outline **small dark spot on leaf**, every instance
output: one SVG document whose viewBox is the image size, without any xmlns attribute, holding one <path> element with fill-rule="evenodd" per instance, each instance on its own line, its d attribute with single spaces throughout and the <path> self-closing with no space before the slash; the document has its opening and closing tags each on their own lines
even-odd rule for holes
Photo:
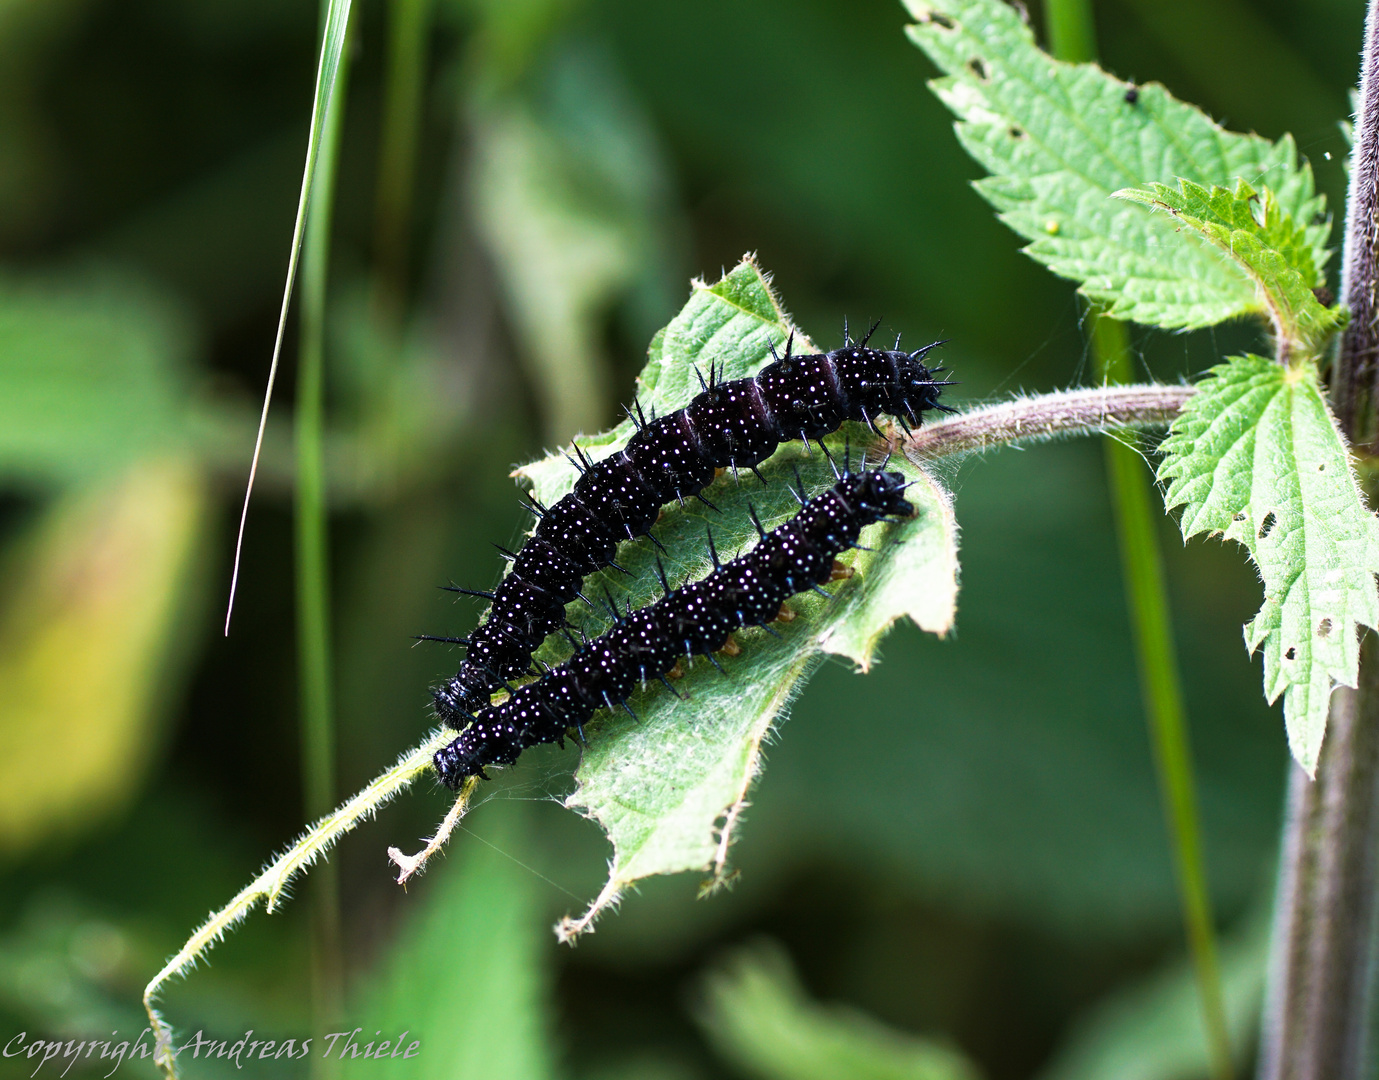
<svg viewBox="0 0 1379 1080">
<path fill-rule="evenodd" d="M 1028 9 L 1023 0 L 1006 0 L 1007 5 L 1014 9 L 1026 26 L 1031 25 L 1031 20 Z"/>
<path fill-rule="evenodd" d="M 987 69 L 983 61 L 979 58 L 972 58 L 967 65 L 968 69 L 979 79 L 985 81 L 988 77 Z"/>
<path fill-rule="evenodd" d="M 1272 512 L 1267 513 L 1260 525 L 1258 536 L 1260 540 L 1266 539 L 1277 523 L 1276 513 Z"/>
<path fill-rule="evenodd" d="M 1332 627 L 1332 620 L 1328 617 L 1321 619 L 1317 628 L 1317 636 L 1324 638 L 1328 637 Z"/>
<path fill-rule="evenodd" d="M 1311 290 L 1314 296 L 1322 306 L 1329 308 L 1335 304 L 1336 300 L 1334 293 L 1327 286 L 1320 286 Z"/>
<path fill-rule="evenodd" d="M 1139 99 L 1139 89 L 1131 84 L 1124 92 L 1124 98 L 1125 102 L 1131 105 L 1135 105 Z"/>
<path fill-rule="evenodd" d="M 1326 224 L 1330 217 L 1325 213 L 1320 211 L 1313 215 L 1310 224 L 1314 226 L 1320 226 Z"/>
<path fill-rule="evenodd" d="M 1026 132 L 1018 126 L 1012 125 L 1008 130 L 1008 134 L 1015 139 L 1020 139 L 1026 137 Z"/>
<path fill-rule="evenodd" d="M 951 19 L 941 13 L 934 11 L 930 11 L 924 21 L 931 23 L 945 29 L 950 30 L 954 28 L 955 24 Z"/>
<path fill-rule="evenodd" d="M 1326 467 L 1324 463 L 1318 465 L 1318 472 L 1324 472 Z"/>
<path fill-rule="evenodd" d="M 1233 516 L 1233 520 L 1237 522 L 1242 521 L 1246 519 L 1246 514 L 1238 512 Z"/>
<path fill-rule="evenodd" d="M 1296 659 L 1296 649 L 1293 647 L 1289 647 L 1284 654 L 1286 659 L 1291 660 Z"/>
</svg>

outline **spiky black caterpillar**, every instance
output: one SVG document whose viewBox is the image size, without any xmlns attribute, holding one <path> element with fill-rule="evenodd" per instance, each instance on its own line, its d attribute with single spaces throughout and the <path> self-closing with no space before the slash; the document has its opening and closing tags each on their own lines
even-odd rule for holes
<svg viewBox="0 0 1379 1080">
<path fill-rule="evenodd" d="M 733 630 L 774 621 L 787 597 L 829 581 L 837 555 L 856 545 L 861 529 L 885 518 L 913 516 L 913 509 L 903 494 L 908 483 L 900 473 L 877 470 L 842 475 L 834 487 L 803 503 L 803 508 L 793 519 L 766 534 L 750 552 L 721 565 L 709 539 L 715 570 L 702 580 L 671 590 L 662 570 L 665 597 L 651 605 L 617 617 L 611 630 L 580 648 L 567 662 L 513 691 L 505 700 L 482 709 L 456 739 L 435 754 L 434 763 L 440 779 L 454 790 L 466 776 L 484 775 L 484 766 L 514 763 L 523 749 L 542 743 L 561 742 L 571 729 L 580 730 L 597 709 L 623 703 L 635 687 L 649 678 L 664 678 L 682 655 L 711 654 L 723 647 Z"/>
<path fill-rule="evenodd" d="M 700 494 L 719 468 L 754 468 L 786 440 L 820 438 L 849 420 L 872 424 L 880 413 L 896 417 L 908 429 L 927 409 L 948 409 L 937 402 L 943 385 L 922 360 L 938 342 L 909 353 L 872 349 L 847 337 L 843 348 L 829 353 L 792 356 L 790 347 L 753 377 L 717 382 L 712 371 L 701 393 L 684 408 L 649 422 L 642 422 L 624 449 L 592 465 L 576 447 L 583 473 L 572 491 L 550 507 L 534 506 L 540 516 L 534 534 L 514 557 L 512 569 L 492 593 L 476 593 L 492 600 L 489 616 L 463 643 L 469 648 L 458 674 L 435 691 L 436 714 L 450 727 L 461 728 L 471 713 L 485 706 L 502 680 L 528 673 L 534 649 L 564 623 L 566 604 L 578 596 L 584 576 L 612 563 L 617 543 L 647 533 L 666 502 Z"/>
</svg>

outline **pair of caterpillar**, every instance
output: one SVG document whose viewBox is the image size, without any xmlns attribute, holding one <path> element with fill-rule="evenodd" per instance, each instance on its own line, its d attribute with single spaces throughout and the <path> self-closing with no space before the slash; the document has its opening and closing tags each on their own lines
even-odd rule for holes
<svg viewBox="0 0 1379 1080">
<path fill-rule="evenodd" d="M 761 541 L 747 553 L 721 564 L 709 538 L 715 569 L 704 578 L 672 590 L 661 567 L 664 597 L 644 608 L 622 614 L 613 609 L 615 624 L 608 632 L 579 648 L 569 660 L 532 682 L 511 690 L 509 697 L 480 711 L 456 739 L 434 755 L 438 778 L 455 790 L 468 775 L 486 776 L 484 766 L 514 763 L 522 750 L 541 743 L 562 742 L 571 728 L 580 732 L 597 709 L 623 704 L 637 685 L 666 675 L 683 655 L 714 655 L 737 628 L 764 625 L 776 619 L 786 598 L 831 579 L 836 556 L 856 545 L 861 530 L 874 522 L 913 515 L 913 508 L 903 495 L 908 483 L 901 474 L 883 468 L 839 475 L 837 485 L 807 501 L 802 488 L 796 495 L 803 508 L 796 516 L 767 534 L 755 518 Z"/>
<path fill-rule="evenodd" d="M 701 393 L 682 409 L 647 422 L 636 409 L 637 430 L 623 449 L 593 464 L 576 445 L 582 475 L 571 492 L 549 507 L 532 504 L 540 519 L 532 536 L 512 558 L 513 566 L 494 591 L 471 593 L 492 600 L 488 619 L 464 640 L 468 652 L 457 674 L 434 692 L 436 715 L 451 728 L 462 729 L 505 680 L 530 673 L 532 651 L 551 633 L 565 626 L 565 605 L 580 595 L 583 577 L 613 563 L 617 543 L 648 533 L 665 502 L 701 496 L 719 468 L 753 469 L 788 439 L 819 440 L 849 419 L 873 426 L 879 414 L 893 415 L 908 430 L 929 409 L 951 410 L 937 401 L 945 382 L 934 379 L 943 369 L 925 367 L 924 359 L 937 342 L 914 351 L 886 350 L 867 348 L 874 326 L 860 342 L 853 343 L 844 326 L 844 348 L 823 354 L 792 355 L 791 343 L 755 376 L 723 382 L 711 371 Z"/>
</svg>

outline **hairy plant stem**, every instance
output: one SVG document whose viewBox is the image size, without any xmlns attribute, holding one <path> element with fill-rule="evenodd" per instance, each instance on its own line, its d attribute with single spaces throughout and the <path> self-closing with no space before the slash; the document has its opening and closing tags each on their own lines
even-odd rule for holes
<svg viewBox="0 0 1379 1080">
<path fill-rule="evenodd" d="M 961 456 L 1004 446 L 1125 429 L 1163 428 L 1178 414 L 1195 389 L 1187 386 L 1134 385 L 1112 386 L 1023 398 L 977 409 L 927 426 L 899 440 L 897 448 L 918 462 Z M 421 776 L 432 773 L 432 755 L 453 738 L 453 732 L 443 728 L 399 758 L 399 762 L 329 814 L 314 823 L 292 846 L 268 864 L 256 879 L 204 922 L 145 988 L 144 1002 L 156 1040 L 155 1062 L 171 1077 L 177 1074 L 172 1029 L 154 1006 L 172 977 L 187 975 L 200 959 L 262 901 L 270 912 L 276 909 L 293 879 L 326 853 L 342 837 Z M 436 837 L 418 856 L 393 855 L 394 861 L 409 877 L 434 853 L 466 810 L 478 782 L 473 777 L 463 788 Z"/>
<path fill-rule="evenodd" d="M 1000 447 L 1110 431 L 1119 428 L 1145 429 L 1164 427 L 1176 417 L 1196 389 L 1185 385 L 1135 384 L 1066 391 L 1013 400 L 979 408 L 922 427 L 900 441 L 902 449 L 915 461 L 961 456 Z"/>
<path fill-rule="evenodd" d="M 1371 631 L 1362 644 L 1358 686 L 1335 691 L 1315 781 L 1294 764 L 1290 776 L 1259 1069 L 1260 1080 L 1356 1080 L 1373 1075 L 1376 1063 L 1373 1012 L 1376 968 L 1375 927 L 1376 903 L 1375 858 L 1379 837 L 1379 642 Z M 1331 378 L 1332 401 L 1345 434 L 1357 449 L 1376 453 L 1376 374 L 1379 364 L 1379 149 L 1379 0 L 1371 0 L 1367 17 L 1349 190 L 1341 298 L 1352 314 L 1336 355 Z M 1371 471 L 1365 487 L 1371 507 L 1375 503 L 1376 485 Z"/>
<path fill-rule="evenodd" d="M 1379 249 L 1379 6 L 1371 0 L 1367 16 L 1361 73 L 1359 112 L 1355 119 L 1342 269 L 1342 299 L 1351 316 L 1342 337 L 1331 380 L 1332 403 L 1343 430 L 1356 446 L 1373 456 L 1378 452 L 1379 424 L 1375 424 L 1376 380 L 1379 376 L 1379 272 L 1376 268 L 1376 253 Z"/>
</svg>

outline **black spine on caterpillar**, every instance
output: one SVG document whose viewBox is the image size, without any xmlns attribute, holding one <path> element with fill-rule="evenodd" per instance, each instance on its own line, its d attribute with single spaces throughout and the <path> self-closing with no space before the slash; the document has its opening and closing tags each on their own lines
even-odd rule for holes
<svg viewBox="0 0 1379 1080">
<path fill-rule="evenodd" d="M 867 348 L 864 340 L 825 354 L 792 355 L 788 341 L 785 354 L 750 378 L 718 382 L 711 373 L 703 391 L 681 410 L 642 424 L 622 450 L 585 468 L 573 491 L 549 507 L 532 506 L 540 517 L 533 535 L 515 556 L 511 570 L 495 589 L 488 619 L 469 636 L 467 654 L 457 675 L 434 692 L 437 716 L 450 727 L 460 729 L 505 679 L 528 673 L 533 650 L 564 624 L 566 605 L 577 596 L 584 576 L 611 564 L 618 542 L 648 533 L 664 503 L 699 495 L 720 468 L 753 468 L 785 441 L 819 439 L 849 420 L 872 424 L 878 415 L 892 415 L 909 429 L 929 409 L 949 410 L 938 401 L 943 385 L 922 361 L 938 342 L 912 352 Z"/>
<path fill-rule="evenodd" d="M 809 500 L 795 517 L 764 536 L 750 552 L 720 566 L 703 579 L 670 591 L 660 600 L 617 619 L 612 629 L 582 647 L 565 663 L 466 720 L 468 725 L 456 739 L 433 755 L 438 777 L 453 790 L 468 776 L 483 775 L 485 766 L 514 764 L 522 750 L 541 743 L 561 742 L 571 729 L 581 730 L 597 709 L 623 703 L 637 685 L 668 673 L 681 655 L 710 654 L 722 648 L 734 629 L 770 623 L 790 596 L 828 581 L 837 555 L 856 545 L 861 529 L 883 519 L 912 516 L 913 508 L 903 495 L 908 483 L 900 473 L 877 470 L 845 474 L 834 487 Z"/>
</svg>

